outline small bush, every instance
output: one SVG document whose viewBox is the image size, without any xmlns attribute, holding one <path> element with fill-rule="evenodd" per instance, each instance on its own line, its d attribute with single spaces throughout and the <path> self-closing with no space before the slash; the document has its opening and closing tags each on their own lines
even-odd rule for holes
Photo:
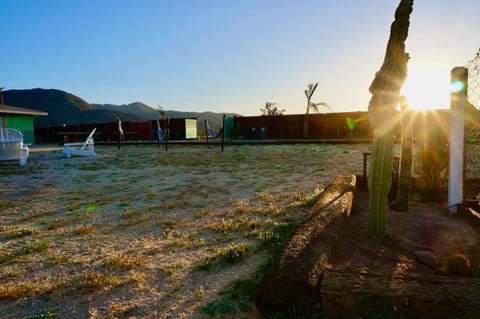
<svg viewBox="0 0 480 319">
<path fill-rule="evenodd" d="M 230 246 L 221 250 L 220 251 L 221 260 L 223 264 L 234 264 L 242 259 L 247 255 L 250 248 L 250 246 L 246 243 L 240 243 L 242 244 L 234 245 Z"/>
<path fill-rule="evenodd" d="M 221 298 L 213 301 L 204 306 L 202 309 L 203 312 L 212 316 L 213 316 L 218 312 L 221 314 L 234 314 L 237 312 L 236 309 L 233 299 L 231 295 L 225 295 Z"/>
<path fill-rule="evenodd" d="M 447 136 L 435 130 L 430 130 L 424 133 L 416 155 L 415 172 L 419 175 L 421 199 L 425 201 L 441 201 L 446 193 L 448 173 L 448 160 L 449 156 L 448 151 L 448 143 Z"/>
</svg>

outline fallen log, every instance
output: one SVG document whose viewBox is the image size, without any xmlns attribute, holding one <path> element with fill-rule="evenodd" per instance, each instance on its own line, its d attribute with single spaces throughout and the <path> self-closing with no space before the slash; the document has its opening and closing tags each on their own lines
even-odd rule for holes
<svg viewBox="0 0 480 319">
<path fill-rule="evenodd" d="M 321 304 L 321 283 L 324 272 L 328 266 L 328 259 L 332 252 L 333 246 L 341 237 L 351 211 L 356 180 L 355 176 L 337 176 L 321 195 L 317 202 L 305 217 L 286 246 L 268 270 L 258 285 L 256 291 L 256 307 L 264 313 L 277 312 L 294 314 L 298 316 L 305 314 L 319 313 Z"/>
</svg>

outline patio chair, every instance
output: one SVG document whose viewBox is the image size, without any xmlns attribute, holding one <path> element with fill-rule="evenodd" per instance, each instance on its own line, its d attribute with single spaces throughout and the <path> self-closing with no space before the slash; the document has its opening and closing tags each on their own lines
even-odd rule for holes
<svg viewBox="0 0 480 319">
<path fill-rule="evenodd" d="M 14 161 L 18 160 L 20 166 L 24 166 L 28 159 L 29 154 L 29 150 L 28 146 L 23 144 L 23 134 L 19 131 L 15 129 L 9 128 L 0 128 L 0 161 Z"/>
<path fill-rule="evenodd" d="M 206 120 L 206 128 L 207 134 L 209 138 L 218 138 L 223 132 L 223 128 L 221 128 L 217 134 L 216 134 L 210 126 L 208 120 Z"/>
<path fill-rule="evenodd" d="M 63 151 L 66 155 L 68 159 L 69 158 L 73 155 L 84 156 L 96 156 L 96 154 L 94 150 L 94 141 L 93 137 L 96 130 L 96 128 L 94 128 L 85 141 L 86 142 L 80 143 L 66 143 L 65 142 Z"/>
<path fill-rule="evenodd" d="M 158 141 L 163 141 L 165 137 L 164 131 L 161 128 L 159 120 L 158 119 L 156 120 L 157 124 L 157 135 Z"/>
</svg>

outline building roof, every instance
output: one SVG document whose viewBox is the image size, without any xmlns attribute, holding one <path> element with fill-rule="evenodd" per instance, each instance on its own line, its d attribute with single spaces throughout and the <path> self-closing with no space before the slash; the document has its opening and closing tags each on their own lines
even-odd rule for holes
<svg viewBox="0 0 480 319">
<path fill-rule="evenodd" d="M 46 112 L 30 109 L 12 106 L 1 104 L 0 105 L 0 114 L 13 114 L 30 115 L 43 116 L 47 116 L 49 112 Z"/>
</svg>

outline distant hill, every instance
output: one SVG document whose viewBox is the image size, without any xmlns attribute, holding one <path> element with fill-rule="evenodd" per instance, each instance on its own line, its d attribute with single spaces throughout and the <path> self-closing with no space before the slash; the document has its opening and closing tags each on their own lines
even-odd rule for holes
<svg viewBox="0 0 480 319">
<path fill-rule="evenodd" d="M 107 110 L 115 112 L 120 112 L 137 116 L 143 121 L 161 119 L 162 117 L 158 110 L 140 102 L 135 102 L 127 105 L 101 104 L 93 104 L 96 108 L 103 110 Z M 214 130 L 218 130 L 222 125 L 223 113 L 205 112 L 183 112 L 171 110 L 165 110 L 165 116 L 172 118 L 197 118 L 198 126 L 199 129 L 203 129 L 205 120 L 208 120 L 210 125 Z M 240 116 L 239 114 L 231 113 L 227 113 L 228 116 Z"/>
<path fill-rule="evenodd" d="M 21 107 L 29 108 L 38 110 L 48 112 L 49 116 L 43 117 L 39 116 L 34 119 L 36 127 L 72 125 L 115 122 L 118 116 L 124 122 L 138 122 L 157 119 L 161 118 L 159 111 L 145 104 L 138 102 L 120 105 L 106 104 L 91 104 L 79 97 L 61 90 L 35 88 L 37 89 L 13 90 L 3 91 L 4 99 L 4 104 Z M 198 119 L 199 129 L 203 128 L 204 120 L 208 120 L 213 129 L 218 129 L 222 124 L 222 118 L 223 114 L 210 112 L 180 112 L 171 110 L 167 110 L 165 115 L 171 118 L 181 118 L 192 117 Z"/>
<path fill-rule="evenodd" d="M 134 115 L 143 120 L 154 120 L 159 118 L 159 112 L 153 108 L 147 105 L 140 102 L 133 102 L 135 103 L 118 105 L 110 104 L 93 104 L 96 108 L 109 111 L 125 113 Z"/>
</svg>

